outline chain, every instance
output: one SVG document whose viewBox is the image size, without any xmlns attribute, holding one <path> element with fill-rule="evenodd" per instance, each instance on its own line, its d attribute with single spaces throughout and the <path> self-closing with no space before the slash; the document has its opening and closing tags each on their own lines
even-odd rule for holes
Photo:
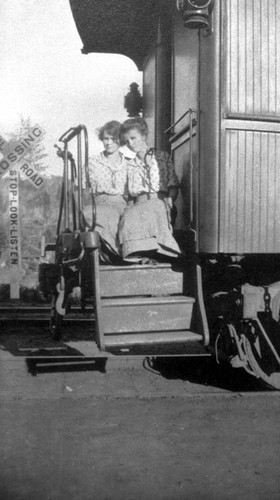
<svg viewBox="0 0 280 500">
<path fill-rule="evenodd" d="M 147 178 L 145 181 L 148 186 L 149 190 L 148 196 L 149 195 L 150 195 L 152 189 L 151 180 L 150 169 L 150 165 L 147 160 L 149 156 L 149 162 L 151 161 L 155 153 L 155 148 L 150 148 L 145 154 L 144 159 L 144 163 L 147 176 Z"/>
<path fill-rule="evenodd" d="M 264 293 L 263 297 L 265 306 L 265 311 L 266 313 L 270 313 L 271 311 L 270 305 L 271 297 L 269 291 L 268 292 L 269 288 L 270 287 L 266 286 L 262 288 L 264 288 Z"/>
</svg>

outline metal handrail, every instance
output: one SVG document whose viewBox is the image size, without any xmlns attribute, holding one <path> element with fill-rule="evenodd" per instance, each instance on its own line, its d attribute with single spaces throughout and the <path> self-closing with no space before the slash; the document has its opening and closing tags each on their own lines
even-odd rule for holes
<svg viewBox="0 0 280 500">
<path fill-rule="evenodd" d="M 189 223 L 190 227 L 191 228 L 193 221 L 193 150 L 192 125 L 192 114 L 195 110 L 190 110 L 190 225 Z"/>
<path fill-rule="evenodd" d="M 65 144 L 71 141 L 75 136 L 79 134 L 84 127 L 83 125 L 79 125 L 79 126 L 68 129 L 59 139 L 60 142 L 64 142 Z M 69 134 L 68 136 L 66 135 Z"/>
<path fill-rule="evenodd" d="M 75 213 L 78 212 L 78 230 L 84 230 L 82 213 L 83 214 L 84 205 L 83 190 L 83 169 L 84 167 L 86 187 L 90 187 L 89 170 L 88 159 L 89 155 L 88 150 L 88 135 L 86 126 L 81 124 L 76 127 L 69 128 L 58 140 L 64 144 L 64 148 L 62 151 L 57 145 L 58 150 L 57 152 L 58 156 L 62 158 L 64 162 L 64 169 L 62 191 L 59 215 L 59 222 L 57 232 L 59 232 L 63 209 L 64 211 L 64 227 L 69 228 L 70 221 L 69 206 L 69 194 L 68 190 L 69 178 L 68 163 L 70 160 L 71 166 L 71 182 L 74 183 L 76 178 L 78 184 L 77 193 L 78 191 L 77 207 L 74 206 Z M 75 163 L 72 155 L 68 149 L 68 144 L 77 136 L 77 178 L 73 173 L 73 162 Z M 91 230 L 94 230 L 96 223 L 96 206 L 94 196 L 92 196 L 92 219 Z M 75 216 L 73 217 L 74 230 L 76 229 Z M 84 141 L 84 147 L 82 147 L 82 134 Z M 84 158 L 82 158 L 82 152 L 84 149 Z M 71 197 L 73 198 L 74 189 Z M 75 204 L 75 200 L 71 202 Z"/>
<path fill-rule="evenodd" d="M 190 114 L 195 113 L 196 113 L 196 110 L 194 110 L 191 108 L 189 108 L 177 121 L 172 124 L 170 124 L 172 125 L 163 132 L 166 133 L 172 130 L 172 128 L 173 128 L 186 116 L 190 113 Z"/>
<path fill-rule="evenodd" d="M 178 139 L 188 132 L 190 131 L 190 123 L 181 129 L 176 133 L 169 138 L 169 142 L 172 144 L 173 143 Z M 192 121 L 192 127 L 194 128 L 197 124 L 197 122 L 195 118 L 193 118 Z"/>
</svg>

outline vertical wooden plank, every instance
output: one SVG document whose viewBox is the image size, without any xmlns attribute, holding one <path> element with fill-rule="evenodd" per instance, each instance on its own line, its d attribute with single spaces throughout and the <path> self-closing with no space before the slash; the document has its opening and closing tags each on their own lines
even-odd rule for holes
<svg viewBox="0 0 280 500">
<path fill-rule="evenodd" d="M 268 111 L 270 115 L 276 114 L 276 92 L 277 74 L 276 51 L 276 29 L 275 6 L 275 0 L 271 0 L 269 4 L 268 13 L 268 64 L 269 70 L 268 93 L 268 105 L 269 107 Z"/>
<path fill-rule="evenodd" d="M 231 0 L 222 2 L 223 9 L 223 13 L 222 38 L 221 51 L 222 49 L 222 59 L 225 65 L 224 71 L 222 73 L 222 77 L 224 77 L 225 83 L 225 96 L 222 96 L 224 100 L 223 100 L 222 104 L 225 110 L 231 110 L 231 98 L 232 64 L 231 51 L 232 41 L 231 28 L 230 30 L 231 22 Z M 224 44 L 226 44 L 226 51 L 224 48 Z"/>
<path fill-rule="evenodd" d="M 275 224 L 277 216 L 280 212 L 276 210 L 276 192 L 277 188 L 276 179 L 276 138 L 277 134 L 267 134 L 267 162 L 266 160 L 268 174 L 267 185 L 268 207 L 267 212 L 267 228 L 266 251 L 272 248 L 273 250 L 275 247 Z"/>
<path fill-rule="evenodd" d="M 230 52 L 229 56 L 230 60 L 230 70 L 231 78 L 230 82 L 229 109 L 233 112 L 238 112 L 239 108 L 238 98 L 239 94 L 239 66 L 238 62 L 239 40 L 238 18 L 239 6 L 239 0 L 230 0 L 230 15 L 229 19 L 230 25 L 227 26 L 230 32 Z"/>
<path fill-rule="evenodd" d="M 253 4 L 254 0 L 247 0 L 245 6 L 246 23 L 245 30 L 245 39 L 246 61 L 246 103 L 244 111 L 249 114 L 253 114 L 254 112 L 254 56 L 254 52 L 253 21 Z"/>
<path fill-rule="evenodd" d="M 266 0 L 262 0 L 261 5 L 261 58 L 260 62 L 261 70 L 261 84 L 262 88 L 261 97 L 261 115 L 269 113 L 269 82 L 270 64 L 271 64 L 269 51 L 268 48 L 269 26 L 268 25 L 268 12 L 269 8 L 268 1 L 271 5 L 271 0 Z"/>
<path fill-rule="evenodd" d="M 267 219 L 268 215 L 268 205 L 269 201 L 268 196 L 268 172 L 270 168 L 268 161 L 268 134 L 264 132 L 260 132 L 260 156 L 259 160 L 260 170 L 260 187 L 259 210 L 259 246 L 258 251 L 265 253 L 267 249 L 268 245 L 267 237 L 268 235 Z"/>
<path fill-rule="evenodd" d="M 245 195 L 244 214 L 245 225 L 244 232 L 244 251 L 249 254 L 252 250 L 252 230 L 253 224 L 252 220 L 253 216 L 252 204 L 253 190 L 252 174 L 253 168 L 253 132 L 249 131 L 248 132 L 244 132 L 245 136 L 245 166 L 244 164 L 245 174 L 244 191 Z"/>
<path fill-rule="evenodd" d="M 244 188 L 245 182 L 245 173 L 247 165 L 246 161 L 245 152 L 245 134 L 243 130 L 238 133 L 239 138 L 237 156 L 236 175 L 237 181 L 236 204 L 236 213 L 237 211 L 236 224 L 237 224 L 236 231 L 237 238 L 236 239 L 236 249 L 238 253 L 242 252 L 244 246 L 245 224 L 244 214 L 245 212 L 245 204 L 246 192 Z"/>
<path fill-rule="evenodd" d="M 219 250 L 225 253 L 226 249 L 226 238 L 225 240 L 226 233 L 226 229 L 228 213 L 228 208 L 229 204 L 228 199 L 228 191 L 227 187 L 228 171 L 229 160 L 230 150 L 229 144 L 230 140 L 229 135 L 223 127 L 221 134 L 221 156 L 220 183 L 221 187 L 220 194 L 220 202 L 219 235 Z"/>
<path fill-rule="evenodd" d="M 245 4 L 244 0 L 240 0 L 238 10 L 238 24 L 237 28 L 238 32 L 238 39 L 237 43 L 238 47 L 237 61 L 238 67 L 238 78 L 237 82 L 238 94 L 238 113 L 244 113 L 246 108 L 246 99 L 247 95 L 246 88 L 246 79 L 247 67 L 246 69 L 248 49 L 246 45 L 246 33 L 247 29 L 246 22 L 246 8 L 247 0 Z"/>
<path fill-rule="evenodd" d="M 259 114 L 261 110 L 261 73 L 260 69 L 261 53 L 261 29 L 260 6 L 260 0 L 255 0 L 253 6 L 253 59 L 254 81 L 254 114 Z"/>
<path fill-rule="evenodd" d="M 226 130 L 225 134 L 226 150 L 226 162 L 224 168 L 225 169 L 223 179 L 223 184 L 224 206 L 224 213 L 223 236 L 223 244 L 222 251 L 227 252 L 229 244 L 228 237 L 228 233 L 227 229 L 229 225 L 229 217 L 230 209 L 229 211 L 230 203 L 230 193 L 229 186 L 230 182 L 229 177 L 230 166 L 231 154 L 231 134 Z"/>
<path fill-rule="evenodd" d="M 275 86 L 276 100 L 276 113 L 280 115 L 280 34 L 279 30 L 280 22 L 280 9 L 279 0 L 275 0 L 275 8 L 274 12 L 276 29 L 275 30 L 275 38 L 274 42 L 275 46 L 275 64 L 274 64 L 276 84 Z"/>
<path fill-rule="evenodd" d="M 259 244 L 259 226 L 260 222 L 259 218 L 260 206 L 260 134 L 253 131 L 253 153 L 252 176 L 252 185 L 253 189 L 252 196 L 252 214 L 253 218 L 252 223 L 252 252 L 258 252 Z"/>
<path fill-rule="evenodd" d="M 229 251 L 235 251 L 236 247 L 236 232 L 237 228 L 236 223 L 236 199 L 237 187 L 236 170 L 237 166 L 238 146 L 238 131 L 229 131 L 231 138 L 230 160 L 229 167 L 229 212 L 227 232 L 228 234 L 228 245 Z"/>
</svg>

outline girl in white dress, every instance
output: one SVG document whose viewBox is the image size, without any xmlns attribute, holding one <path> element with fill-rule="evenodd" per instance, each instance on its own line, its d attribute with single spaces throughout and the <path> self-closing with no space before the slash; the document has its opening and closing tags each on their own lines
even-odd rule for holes
<svg viewBox="0 0 280 500">
<path fill-rule="evenodd" d="M 125 121 L 121 127 L 121 142 L 137 155 L 128 162 L 128 191 L 134 202 L 124 213 L 120 221 L 119 240 L 121 245 L 122 255 L 125 260 L 144 263 L 155 263 L 152 259 L 156 259 L 160 255 L 177 259 L 180 253 L 179 247 L 172 234 L 170 211 L 178 193 L 179 183 L 170 157 L 167 153 L 149 148 L 146 141 L 148 133 L 147 123 L 141 118 L 133 118 Z"/>
<path fill-rule="evenodd" d="M 100 233 L 101 247 L 100 254 L 102 262 L 117 264 L 121 262 L 120 251 L 120 247 L 118 235 L 118 227 L 120 218 L 127 206 L 127 170 L 128 164 L 123 154 L 119 151 L 120 145 L 119 135 L 121 123 L 114 121 L 110 121 L 103 126 L 99 130 L 98 138 L 103 142 L 104 147 L 104 151 L 96 155 L 89 158 L 89 175 L 90 187 L 95 196 L 96 208 L 96 230 Z"/>
</svg>

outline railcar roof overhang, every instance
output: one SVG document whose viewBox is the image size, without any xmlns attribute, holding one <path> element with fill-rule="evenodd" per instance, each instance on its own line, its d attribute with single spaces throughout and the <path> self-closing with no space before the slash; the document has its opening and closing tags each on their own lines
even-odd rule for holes
<svg viewBox="0 0 280 500">
<path fill-rule="evenodd" d="M 114 53 L 124 55 L 132 59 L 141 71 L 143 63 L 149 52 L 151 45 L 156 41 L 158 22 L 162 5 L 165 1 L 159 0 L 70 0 L 70 4 L 77 29 L 83 44 L 82 52 L 86 54 L 91 53 Z"/>
</svg>

